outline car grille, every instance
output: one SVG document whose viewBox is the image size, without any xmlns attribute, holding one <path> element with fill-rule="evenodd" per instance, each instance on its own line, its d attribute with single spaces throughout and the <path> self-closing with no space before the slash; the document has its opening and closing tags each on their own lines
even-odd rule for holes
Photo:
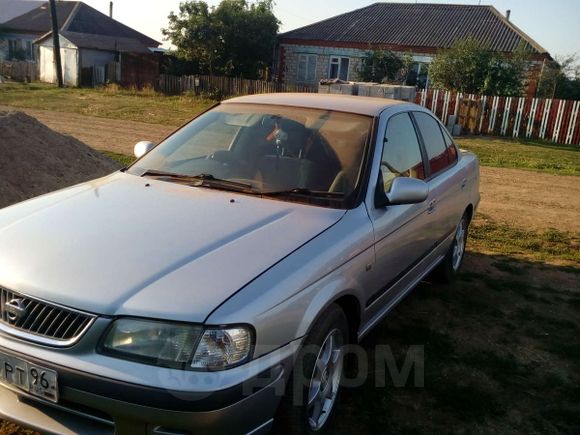
<svg viewBox="0 0 580 435">
<path fill-rule="evenodd" d="M 85 313 L 32 298 L 0 287 L 0 330 L 15 336 L 44 344 L 59 346 L 68 346 L 74 344 L 88 329 L 95 319 L 94 315 Z"/>
</svg>

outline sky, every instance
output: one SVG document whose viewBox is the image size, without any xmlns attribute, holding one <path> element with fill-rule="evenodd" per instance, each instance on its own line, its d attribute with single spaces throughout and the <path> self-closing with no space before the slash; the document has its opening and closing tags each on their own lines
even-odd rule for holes
<svg viewBox="0 0 580 435">
<path fill-rule="evenodd" d="M 511 21 L 553 55 L 580 54 L 580 0 L 425 0 L 418 0 L 421 2 L 463 4 L 491 4 L 504 14 L 507 9 L 511 10 Z M 372 4 L 379 0 L 335 0 L 331 1 L 297 0 L 275 0 L 275 14 L 282 22 L 281 31 L 287 31 L 310 24 L 317 21 Z M 160 29 L 167 25 L 167 17 L 172 10 L 177 12 L 180 0 L 114 0 L 114 18 L 161 42 L 166 48 L 170 44 L 164 41 Z M 109 0 L 82 0 L 100 11 L 108 14 Z M 205 0 L 211 5 L 218 5 L 220 0 Z"/>
</svg>

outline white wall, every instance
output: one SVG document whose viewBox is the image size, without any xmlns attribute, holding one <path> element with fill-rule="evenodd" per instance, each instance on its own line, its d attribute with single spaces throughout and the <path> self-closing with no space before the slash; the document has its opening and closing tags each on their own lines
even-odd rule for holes
<svg viewBox="0 0 580 435">
<path fill-rule="evenodd" d="M 75 87 L 79 85 L 80 79 L 79 75 L 80 71 L 79 64 L 79 52 L 75 45 L 61 36 L 59 42 L 61 46 L 61 61 L 63 73 L 63 81 L 65 86 L 70 86 Z M 52 38 L 45 38 L 39 45 L 40 81 L 50 83 L 56 83 L 56 70 L 53 58 L 53 43 Z"/>
<path fill-rule="evenodd" d="M 63 81 L 65 86 L 70 86 L 75 87 L 79 85 L 78 51 L 78 50 L 70 48 L 61 48 L 61 63 L 63 71 Z M 44 46 L 40 46 L 39 56 L 40 70 L 40 81 L 50 83 L 57 83 L 56 76 L 56 70 L 53 57 L 53 47 Z"/>
</svg>

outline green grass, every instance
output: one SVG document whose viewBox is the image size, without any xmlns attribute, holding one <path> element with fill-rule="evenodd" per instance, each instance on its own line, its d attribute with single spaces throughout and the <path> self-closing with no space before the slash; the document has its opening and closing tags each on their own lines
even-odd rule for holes
<svg viewBox="0 0 580 435">
<path fill-rule="evenodd" d="M 561 145 L 545 142 L 489 137 L 463 137 L 457 139 L 458 145 L 477 154 L 483 166 L 532 170 L 554 174 L 580 176 L 580 145 Z"/>
<path fill-rule="evenodd" d="M 550 262 L 556 260 L 580 264 L 580 238 L 578 234 L 561 232 L 555 229 L 550 229 L 543 231 L 537 231 L 520 228 L 512 225 L 495 221 L 487 216 L 479 214 L 470 228 L 470 242 L 475 249 L 509 257 L 520 257 L 537 261 L 545 261 Z M 514 273 L 515 268 L 511 265 L 504 265 L 504 269 L 512 268 L 511 272 Z"/>
<path fill-rule="evenodd" d="M 123 89 L 117 86 L 111 86 L 97 89 L 71 88 L 59 89 L 53 85 L 38 83 L 29 84 L 8 82 L 0 85 L 0 105 L 8 105 L 17 108 L 35 109 L 74 113 L 84 115 L 174 126 L 178 126 L 190 119 L 194 115 L 206 109 L 214 103 L 210 100 L 189 96 L 167 96 L 157 93 L 151 89 L 140 90 L 130 89 Z"/>
<path fill-rule="evenodd" d="M 101 150 L 100 152 L 104 155 L 117 162 L 120 164 L 124 167 L 129 165 L 135 161 L 135 157 L 113 152 Z"/>
</svg>

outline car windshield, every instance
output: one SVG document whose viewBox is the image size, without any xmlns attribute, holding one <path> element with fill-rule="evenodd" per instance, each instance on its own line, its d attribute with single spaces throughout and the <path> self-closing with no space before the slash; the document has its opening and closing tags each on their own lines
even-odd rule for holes
<svg viewBox="0 0 580 435">
<path fill-rule="evenodd" d="M 371 130 L 372 118 L 360 115 L 323 110 L 271 105 L 228 103 L 219 106 L 198 117 L 168 138 L 129 168 L 128 172 L 134 175 L 164 177 L 169 181 L 179 181 L 190 182 L 194 179 L 200 179 L 195 185 L 228 190 L 236 188 L 247 193 L 266 196 L 270 195 L 278 199 L 300 201 L 343 208 L 347 206 L 356 196 L 363 165 L 363 158 Z"/>
</svg>

